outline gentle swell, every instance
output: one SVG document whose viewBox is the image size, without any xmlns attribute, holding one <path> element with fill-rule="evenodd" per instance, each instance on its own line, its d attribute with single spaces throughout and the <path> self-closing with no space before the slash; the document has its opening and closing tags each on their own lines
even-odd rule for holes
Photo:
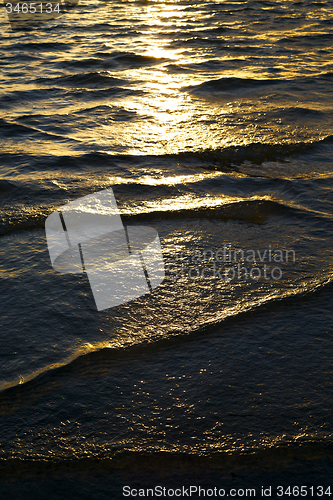
<svg viewBox="0 0 333 500">
<path fill-rule="evenodd" d="M 62 86 L 66 87 L 87 88 L 100 88 L 117 87 L 122 85 L 125 83 L 131 83 L 123 79 L 112 77 L 106 72 L 89 72 L 87 73 L 81 73 L 69 76 L 60 77 L 54 78 L 40 78 L 36 79 L 36 83 L 42 84 Z"/>
<path fill-rule="evenodd" d="M 63 68 L 94 68 L 118 70 L 156 65 L 167 61 L 167 59 L 141 55 L 129 52 L 96 52 L 93 57 L 73 60 L 66 60 L 57 64 L 58 67 Z"/>
<path fill-rule="evenodd" d="M 223 78 L 215 80 L 211 80 L 198 85 L 191 86 L 182 88 L 185 90 L 193 94 L 202 94 L 216 92 L 228 92 L 245 89 L 249 89 L 267 86 L 275 85 L 279 83 L 279 80 L 269 79 L 247 79 L 231 77 L 229 78 Z"/>
</svg>

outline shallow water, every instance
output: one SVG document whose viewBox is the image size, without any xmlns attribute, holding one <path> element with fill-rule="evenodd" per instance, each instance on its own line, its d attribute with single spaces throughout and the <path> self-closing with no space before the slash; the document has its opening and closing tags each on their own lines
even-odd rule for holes
<svg viewBox="0 0 333 500">
<path fill-rule="evenodd" d="M 1 378 L 3 423 L 0 437 L 2 459 L 14 460 L 109 459 L 136 452 L 140 458 L 157 451 L 213 458 L 214 454 L 263 453 L 278 457 L 282 446 L 294 450 L 303 447 L 306 460 L 322 455 L 332 445 L 331 388 L 332 329 L 331 320 L 333 136 L 332 3 L 280 1 L 261 2 L 81 2 L 67 14 L 31 29 L 12 31 L 4 12 L 1 22 L 1 168 L 0 172 L 1 268 L 4 283 L 1 294 Z M 120 306 L 97 313 L 87 277 L 55 272 L 50 263 L 44 228 L 46 216 L 70 201 L 112 186 L 125 226 L 148 225 L 159 232 L 166 273 L 165 281 L 153 292 Z"/>
</svg>

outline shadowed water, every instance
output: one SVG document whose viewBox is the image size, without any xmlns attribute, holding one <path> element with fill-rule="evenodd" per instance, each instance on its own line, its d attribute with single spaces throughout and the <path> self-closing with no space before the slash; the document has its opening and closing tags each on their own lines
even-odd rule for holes
<svg viewBox="0 0 333 500">
<path fill-rule="evenodd" d="M 103 472 L 112 476 L 117 487 L 101 480 L 100 498 L 121 498 L 122 476 L 113 471 L 144 462 L 150 471 L 149 454 L 160 456 L 159 475 L 171 467 L 168 453 L 184 464 L 196 457 L 207 482 L 213 481 L 209 471 L 228 476 L 239 466 L 245 477 L 258 460 L 272 472 L 276 463 L 298 471 L 294 461 L 282 462 L 287 449 L 296 460 L 314 461 L 312 484 L 324 479 L 331 466 L 331 454 L 333 423 L 331 415 L 332 304 L 333 140 L 332 3 L 277 1 L 265 2 L 81 2 L 65 14 L 45 23 L 12 31 L 3 6 L 1 19 L 0 216 L 2 289 L 1 294 L 1 402 L 3 421 L 0 432 L 1 456 L 14 478 L 28 460 L 32 475 L 39 473 L 38 463 L 83 459 L 93 468 L 93 460 L 113 460 Z M 45 234 L 45 219 L 55 210 L 78 198 L 109 188 L 113 190 L 123 224 L 132 230 L 147 225 L 159 234 L 166 273 L 165 281 L 150 293 L 110 309 L 97 311 L 87 275 L 59 273 L 51 267 Z M 44 498 L 67 498 L 47 480 L 44 485 Z M 190 461 L 183 471 L 184 478 L 193 480 L 194 466 Z M 281 468 L 277 481 L 290 476 Z M 299 472 L 299 482 L 311 476 Z M 266 478 L 254 475 L 258 484 Z"/>
</svg>

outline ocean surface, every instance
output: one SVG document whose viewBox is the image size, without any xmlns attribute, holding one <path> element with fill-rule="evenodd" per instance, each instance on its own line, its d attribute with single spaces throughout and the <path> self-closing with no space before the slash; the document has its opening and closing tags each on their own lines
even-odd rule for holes
<svg viewBox="0 0 333 500">
<path fill-rule="evenodd" d="M 122 499 L 124 484 L 134 488 L 191 485 L 226 488 L 256 488 L 273 486 L 271 498 L 278 498 L 277 485 L 314 487 L 312 497 L 330 498 L 327 488 L 333 493 L 333 333 L 332 322 L 333 298 L 333 1 L 125 1 L 103 2 L 82 0 L 71 10 L 56 19 L 24 29 L 12 29 L 3 5 L 0 20 L 0 235 L 0 262 L 2 282 L 0 294 L 0 497 L 4 499 Z M 165 268 L 165 281 L 153 291 L 130 302 L 98 313 L 86 275 L 62 274 L 52 269 L 45 234 L 46 216 L 70 201 L 112 187 L 125 226 L 150 226 L 159 233 Z"/>
</svg>

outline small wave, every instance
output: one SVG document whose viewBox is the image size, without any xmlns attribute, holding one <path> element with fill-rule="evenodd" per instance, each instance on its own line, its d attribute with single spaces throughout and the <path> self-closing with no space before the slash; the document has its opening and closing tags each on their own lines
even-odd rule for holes
<svg viewBox="0 0 333 500">
<path fill-rule="evenodd" d="M 66 87 L 85 88 L 101 88 L 118 87 L 126 83 L 128 84 L 131 83 L 123 79 L 113 77 L 112 78 L 108 72 L 100 72 L 98 71 L 96 72 L 81 73 L 72 75 L 53 78 L 41 78 L 35 79 L 36 83 L 42 84 L 62 86 Z"/>
<path fill-rule="evenodd" d="M 268 217 L 279 216 L 298 217 L 301 219 L 311 214 L 303 211 L 272 200 L 262 199 L 237 200 L 228 202 L 221 198 L 220 203 L 213 206 L 209 206 L 209 202 L 205 199 L 202 200 L 202 204 L 200 207 L 200 200 L 196 200 L 196 206 L 192 206 L 189 202 L 186 203 L 187 207 L 181 208 L 177 207 L 177 198 L 175 198 L 174 209 L 170 209 L 170 201 L 169 199 L 165 210 L 163 210 L 163 199 L 161 202 L 162 208 L 143 211 L 140 213 L 128 215 L 124 212 L 123 220 L 127 222 L 152 220 L 152 218 L 182 218 L 186 219 L 197 218 L 205 218 L 225 221 L 234 220 L 260 225 L 267 222 Z"/>
<path fill-rule="evenodd" d="M 1 65 L 12 64 L 22 60 L 23 64 L 27 64 L 28 61 L 32 63 L 41 59 L 40 55 L 34 54 L 30 54 L 19 52 L 21 53 L 15 53 L 11 55 L 7 55 L 6 57 L 2 56 L 3 58 L 1 61 Z"/>
<path fill-rule="evenodd" d="M 332 78 L 333 80 L 333 72 L 327 72 L 320 74 L 318 77 L 318 78 L 331 80 Z"/>
<path fill-rule="evenodd" d="M 160 155 L 143 155 L 135 156 L 128 154 L 111 154 L 101 151 L 95 151 L 73 156 L 40 156 L 5 154 L 0 154 L 0 159 L 7 164 L 13 163 L 17 165 L 23 162 L 34 162 L 34 169 L 41 170 L 60 170 L 64 169 L 90 171 L 92 165 L 97 168 L 112 167 L 116 166 L 118 161 L 125 161 L 131 164 L 144 166 L 153 165 L 158 161 L 165 159 L 173 159 L 177 161 L 195 161 L 195 165 L 207 170 L 231 172 L 240 172 L 238 167 L 247 161 L 260 166 L 263 162 L 282 160 L 295 157 L 313 150 L 323 145 L 333 143 L 333 134 L 318 141 L 275 144 L 257 142 L 244 145 L 228 146 L 224 148 L 210 149 L 205 149 L 194 151 L 183 151 L 176 153 L 168 153 Z M 90 110 L 99 110 L 103 115 L 104 105 L 79 111 L 76 113 L 90 113 Z M 118 109 L 120 113 L 127 110 Z M 96 92 L 104 92 L 104 90 Z"/>
<path fill-rule="evenodd" d="M 73 86 L 71 90 L 67 91 L 76 98 L 85 100 L 85 102 L 90 101 L 104 99 L 108 98 L 111 96 L 114 98 L 127 96 L 135 96 L 144 95 L 145 91 L 133 88 L 129 88 L 118 86 L 110 86 L 103 88 L 83 88 L 85 87 L 78 88 Z"/>
<path fill-rule="evenodd" d="M 225 60 L 214 59 L 206 61 L 200 63 L 196 63 L 183 65 L 171 64 L 167 66 L 168 71 L 174 73 L 193 73 L 193 71 L 204 72 L 202 71 L 207 71 L 207 72 L 223 70 L 228 69 L 236 65 L 242 64 L 245 62 L 240 59 L 227 59 Z"/>
<path fill-rule="evenodd" d="M 169 59 L 145 55 L 138 54 L 130 52 L 110 52 L 112 53 L 104 52 L 97 52 L 96 55 L 104 59 L 110 59 L 115 62 L 118 66 L 126 67 L 139 67 L 149 65 L 154 65 L 162 63 Z"/>
<path fill-rule="evenodd" d="M 31 131 L 28 127 L 21 124 L 13 123 L 11 123 L 5 120 L 0 118 L 0 129 L 2 137 L 12 138 L 14 135 L 14 137 L 27 134 L 27 133 L 31 133 Z"/>
<path fill-rule="evenodd" d="M 46 218 L 51 211 L 49 208 L 41 207 L 40 209 L 14 210 L 12 214 L 4 214 L 0 215 L 0 237 L 17 231 L 24 230 L 32 230 L 36 228 L 44 227 Z"/>
<path fill-rule="evenodd" d="M 172 160 L 178 163 L 188 163 L 202 171 L 240 173 L 249 177 L 258 177 L 257 173 L 251 173 L 254 165 L 260 165 L 265 162 L 273 162 L 299 156 L 308 152 L 333 143 L 333 136 L 329 136 L 322 140 L 310 143 L 282 144 L 268 144 L 256 143 L 240 146 L 232 146 L 215 150 L 209 150 L 152 156 L 111 155 L 103 152 L 93 152 L 74 156 L 30 157 L 19 155 L 0 155 L 6 163 L 18 167 L 24 163 L 33 161 L 33 171 L 63 172 L 66 170 L 68 176 L 79 175 L 81 183 L 73 182 L 69 177 L 71 195 L 75 198 L 91 193 L 90 182 L 84 182 L 81 177 L 86 171 L 89 175 L 96 169 L 111 171 L 120 163 L 124 162 L 140 170 L 141 166 L 153 165 L 163 160 Z M 125 199 L 129 195 L 137 199 L 138 204 L 136 209 L 131 205 L 129 213 L 131 217 L 143 218 L 160 217 L 215 217 L 225 219 L 231 218 L 260 224 L 272 215 L 298 216 L 316 216 L 310 212 L 300 214 L 295 209 L 264 198 L 253 200 L 246 198 L 227 201 L 226 196 L 212 199 L 209 197 L 192 199 L 188 193 L 173 186 L 148 186 L 144 184 L 145 195 L 143 203 L 140 194 L 143 188 L 138 177 L 137 182 L 130 178 L 125 184 L 121 181 L 118 188 L 122 194 L 121 198 Z M 26 187 L 24 207 L 20 195 L 11 197 L 11 206 L 3 207 L 0 223 L 0 235 L 23 229 L 31 229 L 43 226 L 45 219 L 54 208 L 68 201 L 69 191 L 65 189 L 45 188 L 44 184 L 33 184 L 33 189 L 29 196 Z M 248 174 L 246 168 L 247 163 L 251 167 Z M 126 211 L 122 211 L 127 218 Z"/>
<path fill-rule="evenodd" d="M 66 68 L 96 68 L 118 70 L 148 66 L 160 64 L 166 62 L 168 59 L 142 55 L 128 52 L 96 52 L 95 57 L 72 60 L 66 60 L 59 63 L 57 67 Z"/>
<path fill-rule="evenodd" d="M 6 108 L 10 108 L 14 105 L 28 102 L 46 100 L 46 101 L 59 96 L 63 97 L 64 90 L 60 88 L 41 88 L 39 89 L 23 90 L 19 90 L 8 93 L 0 97 L 0 102 L 2 107 Z"/>
<path fill-rule="evenodd" d="M 16 185 L 15 187 L 13 184 L 6 180 L 2 179 L 1 181 L 0 179 L 0 196 L 4 194 L 8 193 L 16 189 Z"/>
<path fill-rule="evenodd" d="M 209 80 L 197 85 L 183 87 L 182 90 L 201 97 L 216 97 L 226 95 L 229 99 L 230 93 L 233 97 L 235 93 L 239 94 L 239 92 L 259 90 L 264 87 L 270 87 L 280 85 L 284 87 L 288 85 L 288 91 L 293 90 L 300 92 L 307 86 L 319 83 L 323 80 L 324 81 L 331 80 L 333 77 L 333 72 L 324 72 L 316 75 L 291 79 L 284 79 L 280 77 L 269 79 L 256 79 L 246 78 L 226 77 L 214 80 Z M 272 68 L 274 73 L 277 73 L 276 68 Z"/>
<path fill-rule="evenodd" d="M 179 218 L 183 219 L 200 218 L 206 218 L 226 221 L 231 220 L 236 220 L 260 225 L 266 222 L 269 217 L 278 216 L 298 217 L 304 219 L 304 217 L 316 217 L 316 215 L 267 199 L 233 199 L 225 197 L 210 199 L 206 197 L 191 201 L 188 196 L 179 198 L 175 196 L 164 201 L 162 197 L 157 206 L 155 202 L 146 201 L 144 205 L 139 203 L 136 207 L 132 203 L 128 211 L 124 205 L 122 212 L 122 217 L 125 223 L 148 221 L 155 219 L 170 219 Z M 4 207 L 4 211 L 0 216 L 0 237 L 21 230 L 31 230 L 44 227 L 46 218 L 54 208 L 55 203 L 61 205 L 64 201 L 62 197 L 68 202 L 68 191 L 60 191 L 51 198 L 51 205 L 23 207 Z M 126 185 L 127 195 L 131 192 L 138 195 L 143 187 L 139 185 Z M 166 188 L 153 186 L 151 190 L 151 197 L 158 192 L 165 196 L 167 192 Z M 35 192 L 33 198 L 37 198 Z M 148 191 L 147 185 L 144 190 Z M 87 188 L 84 192 L 86 195 Z"/>
<path fill-rule="evenodd" d="M 179 158 L 190 159 L 195 159 L 203 162 L 202 167 L 211 170 L 238 171 L 237 167 L 246 161 L 259 165 L 266 161 L 275 161 L 284 159 L 289 157 L 293 157 L 307 152 L 316 146 L 333 140 L 333 136 L 329 136 L 321 141 L 318 141 L 305 143 L 283 144 L 251 143 L 252 144 L 237 146 L 230 146 L 225 148 L 210 150 L 211 149 L 195 152 L 182 152 L 175 155 Z"/>
<path fill-rule="evenodd" d="M 2 381 L 0 385 L 0 399 L 2 403 L 2 413 L 11 412 L 13 396 L 24 393 L 26 399 L 31 397 L 34 399 L 40 387 L 43 392 L 47 385 L 53 386 L 55 375 L 59 381 L 63 378 L 68 381 L 68 373 L 85 374 L 94 370 L 96 366 L 103 367 L 103 365 L 116 365 L 134 357 L 138 359 L 141 355 L 163 348 L 171 347 L 208 334 L 212 334 L 223 325 L 237 324 L 241 320 L 245 320 L 256 311 L 276 309 L 276 304 L 285 301 L 298 302 L 323 291 L 326 287 L 332 287 L 332 275 L 320 282 L 315 281 L 299 288 L 280 293 L 274 292 L 266 295 L 260 300 L 247 303 L 244 307 L 231 307 L 223 314 L 217 314 L 204 323 L 195 327 L 171 329 L 166 337 L 164 330 L 162 334 L 157 334 L 152 343 L 151 338 L 132 336 L 126 339 L 119 338 L 109 341 L 92 344 L 85 344 L 80 348 L 76 349 L 68 356 L 61 361 L 43 367 L 13 380 Z"/>
<path fill-rule="evenodd" d="M 280 80 L 268 79 L 264 79 L 260 80 L 254 79 L 248 79 L 232 77 L 228 78 L 222 78 L 215 80 L 211 80 L 198 85 L 191 86 L 185 87 L 182 89 L 196 95 L 203 95 L 212 94 L 220 92 L 232 92 L 240 90 L 248 89 L 252 89 L 265 86 L 269 86 L 278 84 Z"/>
<path fill-rule="evenodd" d="M 315 40 L 316 41 L 318 42 L 323 41 L 331 42 L 333 35 L 332 33 L 320 33 L 316 34 L 312 34 L 295 36 L 285 37 L 277 41 L 277 43 L 293 43 L 297 42 L 308 43 L 306 42 L 313 44 Z"/>
<path fill-rule="evenodd" d="M 95 123 L 96 117 L 100 116 L 105 119 L 110 118 L 114 121 L 120 121 L 125 122 L 129 121 L 142 120 L 142 115 L 139 115 L 136 111 L 128 110 L 122 107 L 113 107 L 106 105 L 101 105 L 90 108 L 86 108 L 76 112 L 72 115 L 81 115 L 92 116 L 92 119 Z"/>
<path fill-rule="evenodd" d="M 11 48 L 14 50 L 23 51 L 34 51 L 38 52 L 45 51 L 55 52 L 63 50 L 65 51 L 70 48 L 70 44 L 66 43 L 58 42 L 27 42 L 23 43 L 19 43 L 13 44 Z"/>
<path fill-rule="evenodd" d="M 57 63 L 57 67 L 60 68 L 86 68 L 97 67 L 101 66 L 102 60 L 98 58 L 92 58 L 75 59 L 62 61 Z"/>
<path fill-rule="evenodd" d="M 5 137 L 11 139 L 14 137 L 21 137 L 25 135 L 32 135 L 36 138 L 40 140 L 50 140 L 58 139 L 63 140 L 65 136 L 57 134 L 54 126 L 54 131 L 47 131 L 41 130 L 32 125 L 18 123 L 16 122 L 11 122 L 4 120 L 0 119 L 0 130 L 4 138 Z M 71 140 L 66 138 L 65 138 L 67 140 Z"/>
</svg>

